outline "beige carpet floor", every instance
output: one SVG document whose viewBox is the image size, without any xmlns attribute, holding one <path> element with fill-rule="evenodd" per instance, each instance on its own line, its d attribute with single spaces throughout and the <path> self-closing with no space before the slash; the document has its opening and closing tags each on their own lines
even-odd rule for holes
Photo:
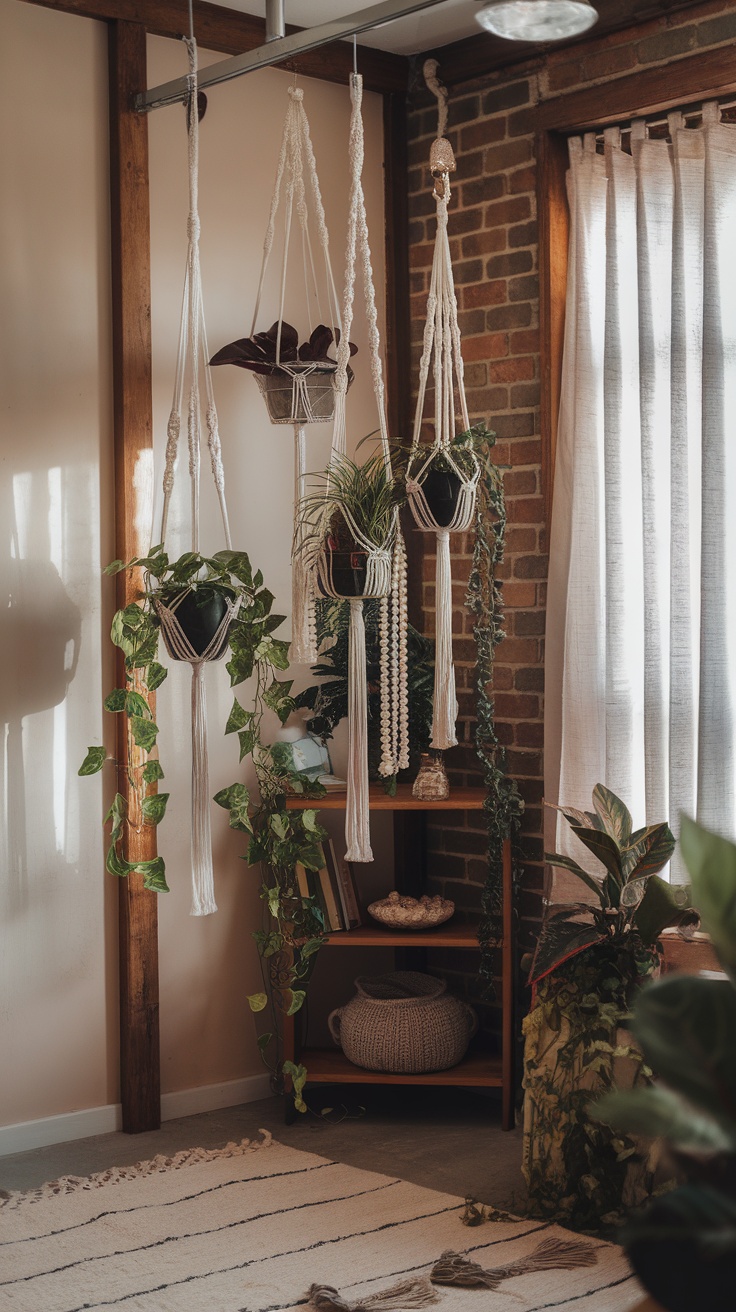
<svg viewBox="0 0 736 1312">
<path fill-rule="evenodd" d="M 473 1229 L 461 1224 L 462 1201 L 456 1197 L 280 1145 L 267 1136 L 211 1152 L 199 1149 L 85 1178 L 68 1177 L 27 1193 L 11 1193 L 0 1200 L 0 1309 L 4 1312 L 85 1312 L 97 1309 L 119 1309 L 123 1312 L 294 1312 L 307 1307 L 307 1290 L 312 1283 L 334 1286 L 350 1304 L 402 1280 L 427 1274 L 444 1249 L 464 1253 L 485 1268 L 501 1266 L 533 1251 L 544 1238 L 568 1236 L 560 1228 L 533 1221 L 494 1221 Z M 500 1291 L 436 1287 L 436 1312 L 542 1312 L 552 1308 L 568 1312 L 629 1312 L 643 1295 L 618 1247 L 590 1239 L 596 1263 L 576 1270 L 548 1270 L 506 1279 Z"/>
</svg>

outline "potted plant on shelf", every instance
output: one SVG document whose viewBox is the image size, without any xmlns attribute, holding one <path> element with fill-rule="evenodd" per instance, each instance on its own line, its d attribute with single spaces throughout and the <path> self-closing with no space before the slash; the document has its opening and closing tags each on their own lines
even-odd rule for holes
<svg viewBox="0 0 736 1312">
<path fill-rule="evenodd" d="M 300 503 L 298 530 L 295 536 L 295 550 L 304 552 L 310 564 L 321 558 L 331 586 L 327 594 L 360 598 L 370 586 L 369 565 L 371 554 L 386 552 L 394 531 L 397 503 L 397 485 L 386 465 L 382 454 L 376 454 L 360 466 L 347 456 L 334 456 L 327 470 L 319 479 L 314 490 Z"/>
<path fill-rule="evenodd" d="M 593 1116 L 622 1133 L 664 1138 L 674 1167 L 683 1184 L 661 1196 L 631 1220 L 624 1234 L 625 1246 L 637 1276 L 666 1312 L 689 1312 L 700 1306 L 711 1312 L 731 1312 L 736 1284 L 736 845 L 682 817 L 680 846 L 692 881 L 693 898 L 725 973 L 722 979 L 673 973 L 657 981 L 636 999 L 631 1029 L 656 1079 L 650 1087 L 627 1093 L 612 1093 L 592 1109 Z"/>
<path fill-rule="evenodd" d="M 656 973 L 660 962 L 659 935 L 668 926 L 697 927 L 698 915 L 688 904 L 688 890 L 675 888 L 658 877 L 674 851 L 674 839 L 666 822 L 633 831 L 630 813 L 622 801 L 600 783 L 593 791 L 593 811 L 559 808 L 577 838 L 602 865 L 601 873 L 592 873 L 563 853 L 546 854 L 547 862 L 574 875 L 593 898 L 552 908 L 545 919 L 531 965 L 532 1007 L 524 1023 L 524 1173 L 535 1209 L 543 1215 L 563 1215 L 584 1226 L 598 1226 L 602 1218 L 612 1222 L 627 1201 L 642 1201 L 651 1188 L 651 1165 L 638 1159 L 636 1144 L 590 1119 L 586 1109 L 592 1098 L 612 1088 L 616 1079 L 637 1085 L 648 1077 L 648 1069 L 624 1030 L 637 990 Z"/>
<path fill-rule="evenodd" d="M 339 343 L 340 331 L 321 324 L 316 327 L 308 339 L 300 344 L 297 331 L 290 323 L 277 321 L 267 331 L 228 343 L 209 360 L 211 365 L 231 364 L 253 373 L 266 403 L 272 423 L 300 423 L 331 420 L 334 410 L 333 380 L 338 361 L 330 354 L 331 347 Z M 347 366 L 348 388 L 353 380 L 353 370 Z M 357 346 L 350 342 L 350 356 L 357 353 Z"/>
</svg>

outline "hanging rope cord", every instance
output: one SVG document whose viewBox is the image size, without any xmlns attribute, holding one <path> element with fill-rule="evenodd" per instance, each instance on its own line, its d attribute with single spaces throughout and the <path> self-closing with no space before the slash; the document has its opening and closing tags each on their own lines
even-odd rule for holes
<svg viewBox="0 0 736 1312">
<path fill-rule="evenodd" d="M 204 379 L 204 415 L 212 474 L 217 492 L 227 550 L 233 548 L 225 498 L 224 474 L 203 307 L 199 246 L 200 227 L 198 204 L 199 123 L 197 97 L 197 46 L 193 37 L 184 38 L 188 56 L 188 175 L 189 183 L 188 246 L 172 409 L 168 419 L 160 542 L 165 541 L 177 463 L 185 389 L 188 380 L 187 425 L 191 495 L 191 540 L 193 552 L 199 552 L 199 500 L 202 422 L 202 396 L 199 373 Z M 191 713 L 192 725 L 192 915 L 206 915 L 216 911 L 211 846 L 210 809 L 204 665 L 225 655 L 229 626 L 236 615 L 240 603 L 227 601 L 224 616 L 208 646 L 200 653 L 195 650 L 179 623 L 176 612 L 196 587 L 196 579 L 193 586 L 179 591 L 168 605 L 158 598 L 154 600 L 166 648 L 172 658 L 192 665 Z"/>
<path fill-rule="evenodd" d="M 339 509 L 356 543 L 366 551 L 367 573 L 362 598 L 350 597 L 348 679 L 348 724 L 349 728 L 346 821 L 347 859 L 362 862 L 373 861 L 370 843 L 367 748 L 367 700 L 363 598 L 381 598 L 381 773 L 389 777 L 408 765 L 408 715 L 406 625 L 406 558 L 396 507 L 392 512 L 390 529 L 384 542 L 379 545 L 364 536 L 346 506 Z M 373 388 L 378 414 L 382 456 L 388 480 L 393 478 L 387 422 L 375 292 L 362 179 L 364 140 L 362 116 L 362 77 L 354 72 L 350 79 L 351 111 L 349 143 L 350 184 L 345 277 L 342 310 L 342 330 L 337 356 L 332 454 L 326 480 L 324 510 L 319 536 L 323 544 L 329 528 L 333 468 L 347 454 L 346 421 L 347 369 L 350 356 L 349 337 L 353 321 L 356 265 L 360 261 L 363 282 Z M 341 599 L 332 575 L 332 553 L 322 546 L 315 564 L 324 593 Z"/>
<path fill-rule="evenodd" d="M 430 167 L 434 180 L 437 226 L 425 325 L 411 451 L 407 469 L 407 496 L 417 526 L 423 531 L 436 534 L 436 639 L 432 747 L 443 750 L 456 745 L 457 702 L 452 652 L 452 594 L 450 532 L 465 532 L 473 523 L 480 467 L 472 450 L 464 448 L 462 464 L 451 450 L 455 431 L 455 383 L 463 432 L 471 428 L 464 385 L 464 370 L 448 232 L 448 207 L 451 194 L 449 175 L 456 167 L 451 145 L 444 137 L 448 114 L 448 92 L 437 78 L 437 60 L 427 60 L 424 65 L 425 82 L 438 100 L 438 135 L 430 150 Z M 434 518 L 423 485 L 441 453 L 442 462 L 459 480 L 459 496 L 450 522 L 440 526 Z M 432 361 L 435 396 L 433 443 L 420 443 L 430 365 Z"/>
</svg>

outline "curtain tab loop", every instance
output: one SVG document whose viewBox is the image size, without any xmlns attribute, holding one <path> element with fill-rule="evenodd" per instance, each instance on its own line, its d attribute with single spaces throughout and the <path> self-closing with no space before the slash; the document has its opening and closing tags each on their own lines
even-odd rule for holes
<svg viewBox="0 0 736 1312">
<path fill-rule="evenodd" d="M 604 146 L 613 150 L 620 150 L 621 146 L 621 131 L 619 126 L 612 126 L 604 129 L 603 135 L 604 139 Z"/>
<path fill-rule="evenodd" d="M 568 140 L 568 148 L 570 164 L 574 165 L 581 159 L 582 153 L 582 141 L 580 137 L 570 137 Z"/>
<path fill-rule="evenodd" d="M 637 119 L 632 121 L 630 130 L 632 143 L 645 140 L 647 134 L 646 125 L 645 120 Z"/>
<path fill-rule="evenodd" d="M 596 154 L 596 132 L 585 132 L 583 140 L 583 147 L 585 152 L 589 154 Z"/>
<path fill-rule="evenodd" d="M 704 127 L 716 125 L 720 122 L 720 106 L 717 101 L 708 101 L 703 104 L 702 109 L 702 122 Z"/>
<path fill-rule="evenodd" d="M 674 142 L 675 133 L 685 127 L 685 121 L 684 116 L 681 111 L 673 111 L 667 115 L 669 135 Z"/>
</svg>

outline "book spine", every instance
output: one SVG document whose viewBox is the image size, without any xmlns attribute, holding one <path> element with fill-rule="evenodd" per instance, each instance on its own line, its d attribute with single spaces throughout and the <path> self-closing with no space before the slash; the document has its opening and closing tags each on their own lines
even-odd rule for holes
<svg viewBox="0 0 736 1312">
<path fill-rule="evenodd" d="M 351 928 L 359 927 L 362 922 L 356 893 L 349 865 L 344 859 L 338 866 L 341 890 L 344 897 L 347 911 L 348 923 Z"/>
<path fill-rule="evenodd" d="M 332 931 L 338 931 L 346 928 L 342 922 L 328 868 L 324 866 L 319 872 L 319 878 L 326 910 L 326 927 Z"/>
</svg>

